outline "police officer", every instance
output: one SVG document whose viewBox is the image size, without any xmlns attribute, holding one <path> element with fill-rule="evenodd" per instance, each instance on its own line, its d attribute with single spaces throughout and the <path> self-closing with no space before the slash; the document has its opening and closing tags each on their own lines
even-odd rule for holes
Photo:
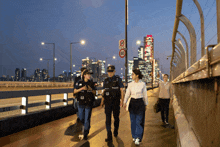
<svg viewBox="0 0 220 147">
<path fill-rule="evenodd" d="M 115 75 L 115 66 L 111 65 L 112 66 L 108 66 L 107 70 L 108 74 L 108 78 L 105 79 L 103 83 L 103 87 L 104 91 L 102 95 L 101 107 L 103 107 L 105 104 L 106 123 L 107 137 L 104 141 L 108 142 L 112 141 L 111 122 L 111 115 L 113 111 L 114 123 L 114 135 L 116 138 L 118 134 L 119 124 L 120 105 L 123 106 L 124 95 L 123 88 L 124 87 L 122 81 L 122 80 L 119 76 Z M 120 98 L 122 98 L 121 102 L 120 99 Z"/>
<path fill-rule="evenodd" d="M 81 75 L 77 77 L 75 77 L 73 88 L 73 92 L 74 90 L 75 86 L 76 88 L 76 83 L 80 80 L 82 80 L 83 73 L 86 69 L 87 68 L 83 67 L 81 69 Z M 73 94 L 73 98 L 74 98 L 73 102 L 75 109 L 79 110 L 78 109 L 78 104 L 80 103 L 75 100 L 76 96 L 76 94 Z M 77 111 L 77 124 L 79 121 L 79 116 Z"/>
<path fill-rule="evenodd" d="M 82 139 L 86 140 L 89 133 L 90 127 L 90 121 L 92 109 L 93 103 L 95 99 L 95 89 L 94 84 L 92 80 L 90 80 L 91 76 L 91 72 L 90 72 L 87 70 L 86 69 L 83 73 L 82 79 L 77 82 L 76 81 L 76 85 L 74 89 L 74 95 L 76 92 L 77 96 L 76 95 L 77 99 L 79 102 L 79 108 L 78 106 L 79 116 L 80 122 L 83 124 L 84 128 L 83 134 L 81 134 L 85 137 Z"/>
</svg>

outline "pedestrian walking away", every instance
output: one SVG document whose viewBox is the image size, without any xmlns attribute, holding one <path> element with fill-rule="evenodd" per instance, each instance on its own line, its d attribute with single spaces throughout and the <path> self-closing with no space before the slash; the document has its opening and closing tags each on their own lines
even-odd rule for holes
<svg viewBox="0 0 220 147">
<path fill-rule="evenodd" d="M 76 94 L 74 94 L 74 89 L 76 85 L 77 82 L 82 79 L 83 72 L 87 69 L 84 67 L 82 67 L 81 70 L 81 75 L 77 77 L 76 76 L 74 80 L 73 91 L 73 99 L 74 97 L 73 103 L 74 107 L 77 111 L 77 119 L 76 123 L 80 122 L 79 121 L 78 108 L 79 103 L 76 98 Z"/>
<path fill-rule="evenodd" d="M 139 145 L 142 140 L 144 131 L 145 112 L 146 108 L 147 110 L 148 101 L 146 84 L 141 80 L 143 76 L 140 71 L 139 69 L 134 69 L 132 75 L 133 82 L 132 80 L 132 82 L 128 84 L 128 88 L 127 88 L 124 100 L 124 107 L 125 109 L 128 104 L 128 109 L 130 114 L 131 128 L 131 132 L 133 140 L 137 146 L 138 145 Z"/>
<path fill-rule="evenodd" d="M 90 128 L 90 124 L 92 109 L 93 103 L 95 99 L 95 96 L 94 96 L 96 92 L 95 90 L 94 83 L 90 80 L 91 76 L 91 72 L 90 72 L 87 70 L 86 69 L 83 73 L 82 79 L 77 82 L 74 91 L 77 95 L 77 101 L 79 101 L 79 108 L 78 106 L 79 113 L 79 117 L 80 121 L 83 125 L 84 126 L 81 134 L 83 139 L 86 140 L 88 136 Z"/>
<path fill-rule="evenodd" d="M 168 82 L 168 76 L 169 75 L 165 74 L 163 76 L 163 80 L 165 81 L 160 81 L 159 84 L 159 88 L 158 95 L 159 103 L 161 108 L 161 112 L 162 126 L 164 126 L 165 127 L 169 125 L 169 105 L 170 101 L 172 105 L 173 100 L 172 95 L 172 89 L 171 84 L 172 83 Z"/>
<path fill-rule="evenodd" d="M 112 140 L 111 123 L 111 119 L 112 113 L 113 111 L 114 123 L 114 136 L 116 137 L 118 136 L 119 122 L 120 106 L 123 106 L 124 94 L 123 90 L 124 86 L 122 82 L 122 79 L 117 75 L 115 75 L 115 66 L 111 65 L 112 66 L 108 66 L 107 70 L 108 74 L 108 78 L 105 79 L 103 83 L 103 88 L 104 90 L 102 96 L 102 100 L 100 105 L 101 107 L 105 106 L 106 122 L 107 138 L 104 140 L 107 142 L 111 142 Z"/>
</svg>

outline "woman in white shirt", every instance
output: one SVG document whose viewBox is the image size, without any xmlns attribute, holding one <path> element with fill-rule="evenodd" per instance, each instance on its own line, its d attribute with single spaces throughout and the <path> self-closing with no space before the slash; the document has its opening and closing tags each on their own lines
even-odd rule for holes
<svg viewBox="0 0 220 147">
<path fill-rule="evenodd" d="M 171 104 L 172 102 L 171 88 L 171 84 L 172 83 L 168 82 L 168 75 L 166 74 L 164 74 L 163 79 L 165 81 L 160 81 L 159 86 L 159 103 L 161 107 L 161 117 L 163 124 L 164 125 L 168 125 L 169 108 L 170 98 L 171 100 Z"/>
<path fill-rule="evenodd" d="M 126 109 L 126 105 L 130 98 L 129 108 L 131 124 L 131 131 L 133 140 L 137 146 L 141 142 L 143 135 L 144 129 L 145 115 L 145 111 L 147 107 L 148 103 L 148 99 L 147 94 L 146 84 L 141 80 L 143 76 L 140 71 L 139 69 L 135 69 L 134 71 L 133 69 L 132 77 L 133 81 L 132 82 L 128 84 L 128 87 L 125 95 L 124 102 L 124 106 Z"/>
</svg>

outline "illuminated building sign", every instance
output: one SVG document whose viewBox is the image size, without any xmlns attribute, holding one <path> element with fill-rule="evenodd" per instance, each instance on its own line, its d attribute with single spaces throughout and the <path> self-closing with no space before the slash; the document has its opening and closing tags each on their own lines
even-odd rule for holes
<svg viewBox="0 0 220 147">
<path fill-rule="evenodd" d="M 147 61 L 147 59 L 148 61 L 147 56 L 150 56 L 150 60 L 151 59 L 155 58 L 153 56 L 153 41 L 154 43 L 153 36 L 151 35 L 147 35 L 146 38 L 145 42 L 146 42 L 144 53 L 145 53 L 144 60 Z"/>
</svg>

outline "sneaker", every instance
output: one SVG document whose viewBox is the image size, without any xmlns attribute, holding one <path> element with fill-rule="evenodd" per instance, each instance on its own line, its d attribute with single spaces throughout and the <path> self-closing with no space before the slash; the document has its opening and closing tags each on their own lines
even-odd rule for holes
<svg viewBox="0 0 220 147">
<path fill-rule="evenodd" d="M 168 125 L 169 125 L 169 123 L 165 121 L 165 124 Z"/>
<path fill-rule="evenodd" d="M 140 145 L 140 139 L 138 137 L 135 142 L 135 145 Z"/>
<path fill-rule="evenodd" d="M 135 140 L 137 139 L 133 138 L 133 142 L 135 142 Z"/>
</svg>

